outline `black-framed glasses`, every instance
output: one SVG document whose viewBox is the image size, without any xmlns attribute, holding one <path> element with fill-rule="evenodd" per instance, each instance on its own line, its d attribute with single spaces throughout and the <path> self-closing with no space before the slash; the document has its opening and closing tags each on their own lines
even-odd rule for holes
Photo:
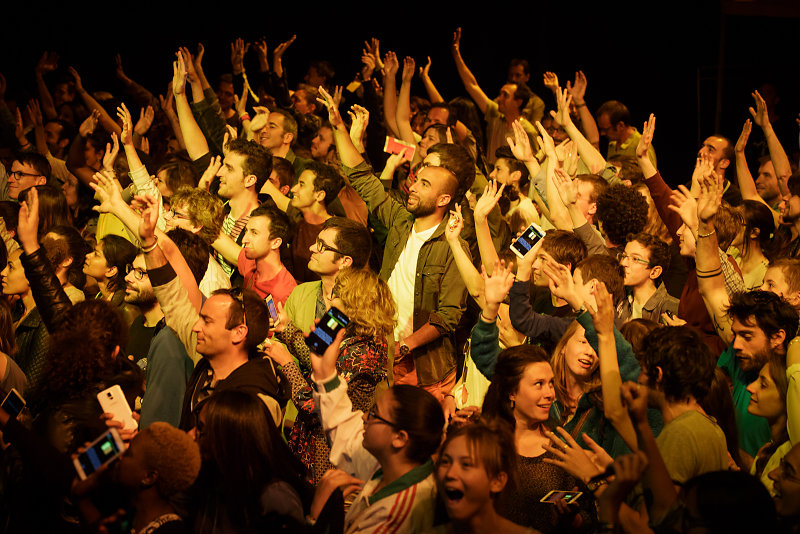
<svg viewBox="0 0 800 534">
<path fill-rule="evenodd" d="M 189 216 L 178 212 L 173 209 L 171 209 L 167 211 L 166 210 L 165 215 L 169 215 L 170 218 L 189 220 L 190 218 Z"/>
<path fill-rule="evenodd" d="M 126 275 L 132 273 L 133 271 L 135 279 L 142 281 L 147 275 L 147 270 L 138 267 L 134 267 L 131 263 L 126 265 L 125 273 Z"/>
<path fill-rule="evenodd" d="M 367 413 L 367 421 L 376 420 L 382 423 L 390 426 L 394 428 L 399 428 L 396 424 L 378 415 L 376 411 L 376 405 L 373 405 Z"/>
<path fill-rule="evenodd" d="M 240 287 L 236 287 L 228 290 L 228 294 L 232 299 L 240 304 L 242 313 L 242 322 L 241 324 L 247 326 L 246 315 L 246 308 L 243 296 L 244 290 Z"/>
<path fill-rule="evenodd" d="M 23 177 L 39 177 L 44 175 L 37 173 L 29 173 L 22 171 L 10 171 L 9 176 L 15 177 L 13 178 L 17 180 L 18 180 L 22 178 Z"/>
<path fill-rule="evenodd" d="M 651 263 L 647 260 L 640 257 L 629 255 L 623 251 L 618 254 L 618 259 L 620 262 L 624 260 L 630 260 L 633 262 L 638 263 L 646 267 L 650 267 Z"/>
<path fill-rule="evenodd" d="M 348 255 L 335 248 L 323 242 L 321 239 L 317 238 L 316 243 L 317 252 L 323 253 L 327 250 L 329 250 L 339 254 L 343 256 L 347 256 Z"/>
</svg>

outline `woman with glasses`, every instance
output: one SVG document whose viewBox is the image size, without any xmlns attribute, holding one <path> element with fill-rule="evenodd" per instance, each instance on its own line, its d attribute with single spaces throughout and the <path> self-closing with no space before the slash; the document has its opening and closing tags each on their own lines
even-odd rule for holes
<svg viewBox="0 0 800 534">
<path fill-rule="evenodd" d="M 355 409 L 366 411 L 372 403 L 376 386 L 386 378 L 388 358 L 388 349 L 386 338 L 393 331 L 395 306 L 387 284 L 371 271 L 350 269 L 340 271 L 334 284 L 332 305 L 344 312 L 350 320 L 336 365 L 337 371 L 347 385 L 348 397 Z M 312 394 L 310 378 L 300 369 L 311 369 L 310 354 L 301 330 L 291 323 L 281 309 L 281 317 L 276 326 L 279 340 L 285 343 L 289 350 L 279 343 L 268 344 L 264 350 L 282 369 L 292 385 L 292 398 L 298 412 L 289 440 L 290 447 L 308 469 L 313 484 L 318 484 L 327 470 L 332 467 L 329 459 L 330 449 L 327 443 Z"/>
<path fill-rule="evenodd" d="M 346 335 L 342 329 L 323 355 L 311 354 L 312 378 L 316 390 L 312 397 L 318 407 L 322 427 L 331 442 L 331 460 L 336 469 L 326 473 L 316 491 L 308 519 L 313 524 L 331 495 L 339 488 L 346 494 L 361 489 L 345 516 L 344 533 L 389 531 L 398 532 L 422 532 L 433 526 L 436 489 L 432 456 L 440 445 L 444 423 L 443 412 L 437 399 L 422 388 L 408 385 L 395 385 L 380 396 L 369 411 L 354 410 L 348 394 L 348 385 L 337 369 L 340 347 Z"/>
<path fill-rule="evenodd" d="M 655 235 L 640 233 L 631 237 L 618 257 L 624 272 L 624 282 L 626 289 L 626 296 L 617 307 L 617 315 L 621 323 L 633 319 L 646 319 L 662 323 L 662 313 L 677 314 L 679 300 L 669 295 L 661 279 L 670 266 L 670 257 L 669 246 Z"/>
</svg>

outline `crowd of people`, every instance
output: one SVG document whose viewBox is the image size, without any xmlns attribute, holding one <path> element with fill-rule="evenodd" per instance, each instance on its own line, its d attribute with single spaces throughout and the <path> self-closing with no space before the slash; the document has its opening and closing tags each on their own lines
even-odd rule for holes
<svg viewBox="0 0 800 534">
<path fill-rule="evenodd" d="M 451 54 L 466 95 L 447 100 L 433 82 L 431 66 L 381 49 L 377 38 L 364 43 L 361 72 L 344 86 L 329 61 L 311 60 L 303 83 L 290 88 L 282 60 L 295 37 L 269 51 L 265 41 L 230 43 L 231 72 L 205 75 L 202 48 L 176 50 L 169 91 L 158 96 L 128 76 L 118 55 L 115 81 L 91 88 L 53 52 L 44 52 L 29 79 L 0 79 L 0 278 L 0 395 L 18 392 L 27 403 L 19 415 L 0 405 L 0 514 L 4 532 L 318 532 L 384 533 L 800 532 L 800 390 L 800 148 L 796 131 L 777 124 L 774 87 L 757 90 L 738 140 L 712 131 L 699 148 L 692 176 L 662 178 L 656 155 L 656 118 L 651 113 L 640 132 L 622 101 L 588 102 L 589 79 L 581 71 L 563 85 L 553 72 L 534 73 L 525 59 L 512 59 L 506 80 L 476 80 L 466 61 L 477 56 L 475 37 L 455 30 Z M 124 452 L 86 477 L 76 474 L 75 459 L 110 428 L 124 442 Z M 98 403 L 98 393 L 119 385 L 138 427 L 134 430 Z M 308 333 L 330 326 L 332 308 L 348 318 L 324 350 L 311 350 Z M 534 95 L 528 84 L 539 76 L 550 94 Z"/>
</svg>

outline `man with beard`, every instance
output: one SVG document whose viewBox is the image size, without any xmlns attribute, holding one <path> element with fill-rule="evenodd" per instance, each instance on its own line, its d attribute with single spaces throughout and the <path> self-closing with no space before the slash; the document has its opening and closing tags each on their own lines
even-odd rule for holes
<svg viewBox="0 0 800 534">
<path fill-rule="evenodd" d="M 448 214 L 455 201 L 468 185 L 461 182 L 454 173 L 443 167 L 427 166 L 420 170 L 404 205 L 387 195 L 381 182 L 353 144 L 330 95 L 321 89 L 334 131 L 334 137 L 345 174 L 368 208 L 389 231 L 385 246 L 380 276 L 390 286 L 398 311 L 398 322 L 394 332 L 395 346 L 394 383 L 418 385 L 432 393 L 441 402 L 455 383 L 454 332 L 462 314 L 466 298 L 466 287 L 458 271 L 444 233 L 448 224 Z M 462 248 L 469 254 L 467 243 L 461 240 Z"/>
<path fill-rule="evenodd" d="M 800 257 L 800 174 L 794 174 L 787 182 L 787 186 L 790 194 L 787 198 L 780 202 L 780 224 L 785 233 L 788 243 L 786 247 L 786 256 L 795 258 Z"/>
<path fill-rule="evenodd" d="M 146 391 L 142 401 L 140 428 L 144 428 L 156 421 L 163 421 L 175 426 L 179 425 L 186 384 L 193 370 L 193 364 L 184 346 L 171 328 L 166 325 L 166 319 L 156 298 L 147 272 L 144 255 L 140 253 L 131 265 L 127 266 L 125 301 L 137 307 L 142 314 L 131 324 L 128 351 L 145 371 L 146 377 Z M 145 352 L 141 353 L 143 347 Z"/>
</svg>

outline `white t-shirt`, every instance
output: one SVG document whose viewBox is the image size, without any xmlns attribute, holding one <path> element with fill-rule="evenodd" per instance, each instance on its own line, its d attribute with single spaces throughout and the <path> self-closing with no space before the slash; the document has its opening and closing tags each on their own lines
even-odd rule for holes
<svg viewBox="0 0 800 534">
<path fill-rule="evenodd" d="M 397 324 L 394 331 L 394 340 L 398 341 L 410 335 L 413 331 L 414 293 L 418 256 L 422 246 L 433 234 L 438 226 L 434 226 L 426 231 L 417 233 L 412 226 L 409 238 L 388 281 L 388 285 L 392 293 L 397 310 Z"/>
</svg>

